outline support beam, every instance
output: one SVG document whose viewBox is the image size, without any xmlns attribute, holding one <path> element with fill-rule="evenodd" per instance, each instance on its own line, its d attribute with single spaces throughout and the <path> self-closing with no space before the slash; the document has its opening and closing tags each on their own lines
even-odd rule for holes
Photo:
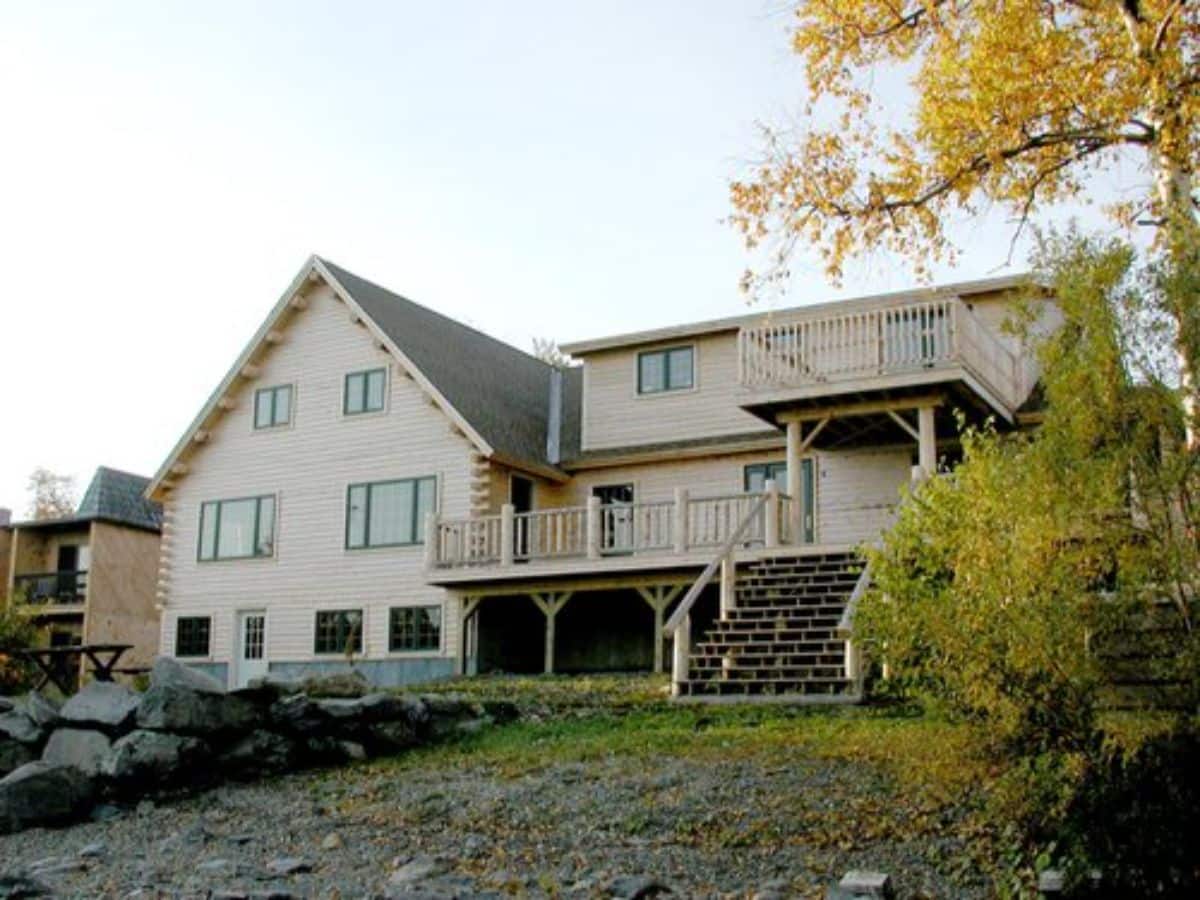
<svg viewBox="0 0 1200 900">
<path fill-rule="evenodd" d="M 638 594 L 649 604 L 654 613 L 654 622 L 653 641 L 654 655 L 653 670 L 656 674 L 664 672 L 664 656 L 663 629 L 666 610 L 672 602 L 680 596 L 686 586 L 677 584 L 675 585 L 658 585 L 651 587 L 637 587 Z"/>
<path fill-rule="evenodd" d="M 937 453 L 936 448 L 935 411 L 932 404 L 918 408 L 919 452 L 919 463 L 923 476 L 927 478 L 936 474 Z"/>
<path fill-rule="evenodd" d="M 729 620 L 731 611 L 736 607 L 736 563 L 731 552 L 721 560 L 720 577 L 719 612 L 721 621 Z"/>
<path fill-rule="evenodd" d="M 545 629 L 544 670 L 545 674 L 554 674 L 555 626 L 556 616 L 572 596 L 572 592 L 550 593 L 545 594 L 530 594 L 531 598 L 543 613 L 546 619 Z"/>
<path fill-rule="evenodd" d="M 841 405 L 810 410 L 799 410 L 779 413 L 775 419 L 782 424 L 817 421 L 828 418 L 832 419 L 882 413 L 892 410 L 902 410 L 925 406 L 935 407 L 943 404 L 945 399 L 941 394 L 862 403 Z"/>
<path fill-rule="evenodd" d="M 913 427 L 909 422 L 893 410 L 888 410 L 887 413 L 891 419 L 895 422 L 916 441 L 920 442 L 920 435 L 918 429 Z"/>
<path fill-rule="evenodd" d="M 459 614 L 459 675 L 467 675 L 468 657 L 471 650 L 469 639 L 468 624 L 477 610 L 483 597 L 473 596 L 463 596 L 461 600 Z"/>
<path fill-rule="evenodd" d="M 789 542 L 797 543 L 803 532 L 803 505 L 801 501 L 802 489 L 802 423 L 798 420 L 786 422 L 786 446 L 787 492 L 790 499 L 789 507 Z"/>
</svg>

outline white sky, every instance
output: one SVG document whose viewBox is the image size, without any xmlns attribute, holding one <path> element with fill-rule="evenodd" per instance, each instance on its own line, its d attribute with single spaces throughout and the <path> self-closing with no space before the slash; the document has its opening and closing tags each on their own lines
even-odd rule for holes
<svg viewBox="0 0 1200 900">
<path fill-rule="evenodd" d="M 5 260 L 0 332 L 6 391 L 0 401 L 0 505 L 25 513 L 25 479 L 36 465 L 77 476 L 81 491 L 99 463 L 151 475 L 307 256 L 313 252 L 527 350 L 534 336 L 564 341 L 741 312 L 737 280 L 748 261 L 737 235 L 720 220 L 728 213 L 727 182 L 757 151 L 755 121 L 783 121 L 798 105 L 802 70 L 790 54 L 779 0 L 614 0 L 610 3 L 540 2 L 132 2 L 84 3 L 0 0 L 0 252 Z M 902 263 L 880 257 L 851 268 L 840 292 L 826 284 L 816 264 L 799 267 L 788 305 L 905 287 L 913 281 Z M 965 252 L 958 270 L 938 272 L 939 281 L 999 275 L 1009 247 L 1004 219 L 993 215 L 959 233 Z"/>
</svg>

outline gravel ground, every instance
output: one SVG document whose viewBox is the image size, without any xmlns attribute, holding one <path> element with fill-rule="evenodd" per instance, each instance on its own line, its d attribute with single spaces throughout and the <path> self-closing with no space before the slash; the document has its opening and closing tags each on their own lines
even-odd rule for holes
<svg viewBox="0 0 1200 900">
<path fill-rule="evenodd" d="M 962 882 L 967 850 L 955 831 L 961 812 L 942 808 L 894 808 L 894 790 L 871 769 L 855 763 L 798 759 L 779 766 L 744 759 L 717 764 L 693 759 L 610 756 L 590 763 L 558 762 L 530 773 L 511 775 L 477 764 L 448 769 L 444 762 L 366 765 L 220 788 L 203 795 L 107 812 L 113 817 L 60 830 L 38 830 L 0 837 L 0 874 L 34 878 L 61 897 L 313 898 L 567 896 L 571 897 L 652 896 L 659 892 L 688 897 L 818 897 L 848 869 L 889 871 L 901 897 L 989 897 L 987 886 Z M 0 876 L 0 898 L 20 895 L 11 887 Z"/>
</svg>

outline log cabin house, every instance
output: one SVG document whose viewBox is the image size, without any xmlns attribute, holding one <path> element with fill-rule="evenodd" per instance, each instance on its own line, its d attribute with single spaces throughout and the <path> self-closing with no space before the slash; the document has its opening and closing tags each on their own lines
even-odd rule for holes
<svg viewBox="0 0 1200 900">
<path fill-rule="evenodd" d="M 237 686 L 259 676 L 292 677 L 353 666 L 381 686 L 481 672 L 672 671 L 675 695 L 700 699 L 763 697 L 846 703 L 859 697 L 860 674 L 851 625 L 853 606 L 867 579 L 855 550 L 886 528 L 907 484 L 955 458 L 958 416 L 1019 428 L 1038 375 L 1032 354 L 1002 327 L 1027 280 L 1000 278 L 667 327 L 564 345 L 579 365 L 557 368 L 314 256 L 304 265 L 152 480 L 146 495 L 164 506 L 158 592 L 162 650 Z M 1042 324 L 1054 326 L 1054 304 L 1042 298 Z"/>
</svg>

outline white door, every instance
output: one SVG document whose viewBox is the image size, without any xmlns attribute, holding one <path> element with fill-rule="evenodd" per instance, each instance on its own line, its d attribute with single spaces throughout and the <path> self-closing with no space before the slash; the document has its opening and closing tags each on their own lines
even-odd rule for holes
<svg viewBox="0 0 1200 900">
<path fill-rule="evenodd" d="M 266 676 L 268 671 L 267 660 L 265 654 L 265 638 L 266 614 L 262 611 L 242 611 L 237 613 L 237 649 L 235 668 L 234 686 L 238 688 L 245 687 L 253 679 Z"/>
</svg>

